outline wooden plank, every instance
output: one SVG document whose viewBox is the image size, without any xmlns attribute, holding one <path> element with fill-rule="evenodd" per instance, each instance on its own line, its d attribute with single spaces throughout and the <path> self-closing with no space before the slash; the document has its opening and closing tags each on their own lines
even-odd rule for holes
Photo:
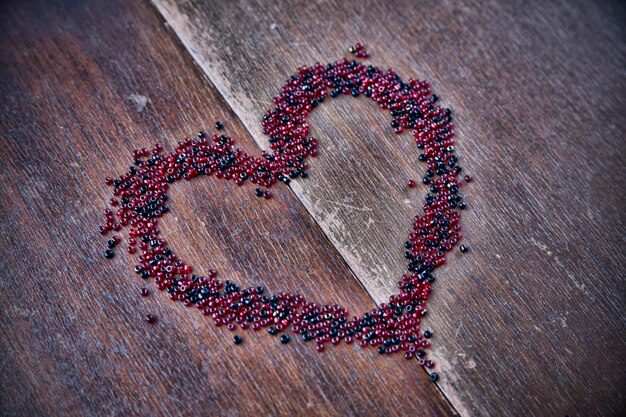
<svg viewBox="0 0 626 417">
<path fill-rule="evenodd" d="M 624 414 L 624 269 L 626 265 L 621 234 L 624 178 L 620 173 L 623 157 L 625 80 L 624 76 L 623 7 L 607 2 L 601 7 L 590 1 L 562 2 L 466 2 L 462 4 L 399 1 L 319 2 L 206 2 L 198 0 L 152 0 L 259 144 L 268 146 L 258 121 L 285 80 L 298 66 L 337 59 L 345 55 L 347 46 L 363 40 L 372 52 L 372 63 L 396 68 L 402 76 L 426 78 L 455 114 L 461 164 L 478 180 L 466 189 L 471 207 L 462 220 L 471 255 L 452 254 L 439 275 L 428 324 L 436 331 L 432 354 L 440 364 L 442 390 L 461 415 L 615 415 Z M 319 139 L 320 157 L 311 162 L 310 178 L 291 186 L 376 301 L 386 301 L 404 267 L 401 245 L 423 200 L 422 190 L 406 190 L 405 183 L 423 171 L 409 135 L 394 137 L 385 116 L 368 100 L 343 97 L 317 108 L 310 117 L 311 133 Z"/>
<path fill-rule="evenodd" d="M 426 375 L 402 358 L 388 358 L 347 346 L 318 354 L 313 346 L 295 340 L 285 347 L 266 334 L 244 334 L 244 344 L 235 348 L 228 330 L 215 328 L 205 316 L 170 302 L 150 284 L 153 294 L 145 299 L 138 295 L 144 282 L 132 272 L 133 258 L 119 255 L 109 262 L 102 257 L 105 240 L 96 231 L 110 191 L 102 178 L 128 170 L 131 150 L 160 142 L 170 149 L 177 140 L 220 119 L 248 152 L 261 152 L 149 3 L 115 0 L 84 2 L 66 0 L 3 3 L 0 24 L 1 167 L 0 234 L 2 241 L 0 292 L 0 414 L 4 416 L 189 415 L 450 415 L 452 410 Z M 160 223 L 174 250 L 205 271 L 212 267 L 246 285 L 265 284 L 271 291 L 300 290 L 316 301 L 343 304 L 360 313 L 374 304 L 289 188 L 275 186 L 273 200 L 258 200 L 250 188 L 208 179 L 194 181 L 171 190 L 173 212 Z M 153 327 L 142 320 L 146 313 L 154 313 L 160 320 Z"/>
</svg>

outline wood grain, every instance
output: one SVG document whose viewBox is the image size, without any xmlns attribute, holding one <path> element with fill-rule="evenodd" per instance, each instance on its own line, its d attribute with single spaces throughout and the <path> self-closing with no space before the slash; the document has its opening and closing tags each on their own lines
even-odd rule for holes
<svg viewBox="0 0 626 417">
<path fill-rule="evenodd" d="M 397 68 L 401 76 L 426 78 L 455 114 L 461 163 L 477 180 L 465 190 L 471 207 L 463 218 L 465 242 L 472 250 L 467 255 L 453 254 L 439 274 L 428 323 L 434 329 L 433 350 L 443 376 L 438 385 L 461 415 L 624 415 L 625 358 L 623 215 L 624 99 L 625 95 L 624 6 L 608 2 L 449 2 L 437 3 L 402 1 L 248 1 L 152 0 L 260 146 L 268 146 L 258 121 L 285 80 L 298 66 L 342 58 L 349 45 L 361 40 L 369 46 L 374 64 Z M 392 292 L 404 266 L 401 244 L 422 201 L 424 189 L 407 191 L 405 183 L 422 171 L 409 135 L 393 136 L 386 117 L 370 101 L 342 97 L 317 109 L 310 117 L 313 135 L 319 138 L 321 156 L 312 162 L 309 180 L 291 183 L 294 192 L 317 221 L 375 301 L 383 302 Z"/>
<path fill-rule="evenodd" d="M 102 178 L 124 172 L 130 164 L 130 150 L 160 142 L 169 150 L 180 139 L 221 119 L 243 147 L 256 154 L 260 152 L 244 128 L 148 2 L 58 0 L 3 3 L 0 12 L 0 111 L 1 165 L 0 234 L 2 238 L 0 265 L 0 416 L 313 415 L 452 415 L 453 411 L 426 375 L 404 360 L 387 358 L 349 346 L 317 354 L 313 346 L 294 340 L 286 347 L 266 334 L 244 334 L 244 344 L 235 348 L 228 330 L 215 328 L 206 317 L 174 304 L 148 284 L 153 293 L 148 299 L 138 296 L 144 282 L 132 272 L 133 258 L 120 253 L 110 262 L 102 256 L 105 240 L 96 230 L 110 192 Z M 346 304 L 353 311 L 363 311 L 375 305 L 308 213 L 287 187 L 274 187 L 275 198 L 267 201 L 254 197 L 251 189 L 205 178 L 176 187 L 171 191 L 172 211 L 160 224 L 173 249 L 205 272 L 212 267 L 246 285 L 264 284 L 272 291 L 299 289 L 315 301 Z M 146 313 L 156 314 L 160 321 L 152 327 L 142 320 Z"/>
</svg>

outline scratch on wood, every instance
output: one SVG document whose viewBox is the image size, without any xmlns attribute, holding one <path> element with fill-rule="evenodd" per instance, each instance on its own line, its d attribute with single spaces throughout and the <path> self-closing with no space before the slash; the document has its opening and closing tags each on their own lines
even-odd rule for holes
<svg viewBox="0 0 626 417">
<path fill-rule="evenodd" d="M 138 94 L 134 93 L 127 96 L 128 100 L 132 101 L 135 105 L 136 111 L 141 112 L 146 109 L 148 103 L 150 103 L 150 99 L 148 97 Z"/>
</svg>

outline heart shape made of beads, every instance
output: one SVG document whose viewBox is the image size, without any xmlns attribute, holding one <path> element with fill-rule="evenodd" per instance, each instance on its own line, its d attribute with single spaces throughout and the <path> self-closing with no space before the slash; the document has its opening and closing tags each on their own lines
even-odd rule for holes
<svg viewBox="0 0 626 417">
<path fill-rule="evenodd" d="M 134 270 L 144 278 L 153 278 L 158 289 L 167 291 L 172 300 L 196 307 L 211 318 L 217 326 L 225 325 L 232 330 L 268 328 L 270 334 L 283 333 L 279 339 L 284 344 L 290 340 L 285 331 L 289 328 L 305 341 L 315 340 L 317 351 L 323 351 L 327 343 L 335 344 L 357 342 L 363 347 L 376 347 L 380 354 L 403 352 L 406 359 L 417 358 L 421 366 L 430 368 L 435 364 L 425 357 L 432 331 L 422 331 L 420 325 L 434 279 L 433 270 L 445 262 L 445 256 L 460 240 L 460 211 L 466 207 L 459 194 L 461 169 L 454 153 L 454 129 L 450 110 L 438 106 L 427 82 L 410 79 L 404 83 L 394 70 L 384 70 L 345 58 L 333 63 L 302 67 L 288 79 L 280 94 L 273 99 L 275 107 L 262 117 L 263 132 L 269 137 L 271 151 L 256 157 L 234 147 L 233 138 L 217 133 L 210 138 L 202 132 L 179 143 L 173 151 L 165 154 L 161 145 L 134 151 L 134 166 L 117 179 L 107 178 L 106 183 L 114 188 L 110 203 L 117 211 L 105 210 L 105 224 L 99 228 L 102 235 L 129 227 L 127 252 L 133 254 L 140 250 L 139 263 Z M 397 135 L 409 128 L 420 152 L 418 159 L 428 165 L 422 180 L 429 188 L 422 214 L 415 217 L 406 244 L 407 271 L 398 283 L 398 293 L 390 296 L 389 301 L 361 315 L 349 319 L 347 310 L 342 307 L 310 303 L 300 294 L 283 292 L 266 296 L 263 287 L 241 288 L 230 280 L 223 282 L 217 279 L 217 272 L 212 270 L 204 277 L 192 273 L 192 267 L 178 258 L 159 235 L 158 219 L 169 211 L 167 189 L 172 183 L 205 175 L 233 181 L 240 186 L 248 181 L 257 185 L 254 192 L 258 197 L 271 198 L 271 193 L 261 187 L 268 188 L 280 181 L 286 184 L 297 178 L 307 178 L 307 156 L 317 156 L 317 139 L 308 136 L 309 127 L 305 117 L 329 97 L 336 97 L 343 94 L 370 98 L 393 117 L 391 127 Z M 114 255 L 113 248 L 122 241 L 117 234 L 108 243 L 107 258 Z M 350 49 L 358 57 L 368 57 L 361 44 Z M 223 126 L 219 121 L 214 128 L 221 130 Z M 149 315 L 146 319 L 154 323 L 155 317 Z M 235 343 L 241 343 L 241 337 L 235 336 Z"/>
</svg>

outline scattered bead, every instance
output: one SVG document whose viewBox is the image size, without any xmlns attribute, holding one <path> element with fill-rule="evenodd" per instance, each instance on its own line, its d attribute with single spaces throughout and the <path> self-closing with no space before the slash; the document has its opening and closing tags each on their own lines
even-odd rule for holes
<svg viewBox="0 0 626 417">
<path fill-rule="evenodd" d="M 238 335 L 235 335 L 233 338 L 233 340 L 234 344 L 238 345 L 242 343 L 243 339 Z"/>
<path fill-rule="evenodd" d="M 409 188 L 414 188 L 416 184 L 414 180 L 410 179 L 412 180 L 409 180 L 408 185 Z"/>
<path fill-rule="evenodd" d="M 280 336 L 280 341 L 282 344 L 286 344 L 289 343 L 290 339 L 289 335 L 285 334 L 284 334 Z"/>
<path fill-rule="evenodd" d="M 469 249 L 467 246 L 463 245 L 461 245 L 460 248 L 459 248 L 462 253 L 466 253 Z"/>
<path fill-rule="evenodd" d="M 215 124 L 215 128 L 218 130 L 221 130 L 223 127 L 223 123 L 221 121 L 217 121 Z"/>
<path fill-rule="evenodd" d="M 365 46 L 361 43 L 358 43 L 353 46 L 349 47 L 348 51 L 352 54 L 359 58 L 367 58 L 369 57 L 369 53 L 365 50 Z"/>
<path fill-rule="evenodd" d="M 152 324 L 156 323 L 157 319 L 154 315 L 150 314 L 147 314 L 145 317 L 146 322 L 150 323 L 148 324 Z"/>
<path fill-rule="evenodd" d="M 429 379 L 434 382 L 438 380 L 438 374 L 434 372 L 429 375 Z"/>
</svg>

